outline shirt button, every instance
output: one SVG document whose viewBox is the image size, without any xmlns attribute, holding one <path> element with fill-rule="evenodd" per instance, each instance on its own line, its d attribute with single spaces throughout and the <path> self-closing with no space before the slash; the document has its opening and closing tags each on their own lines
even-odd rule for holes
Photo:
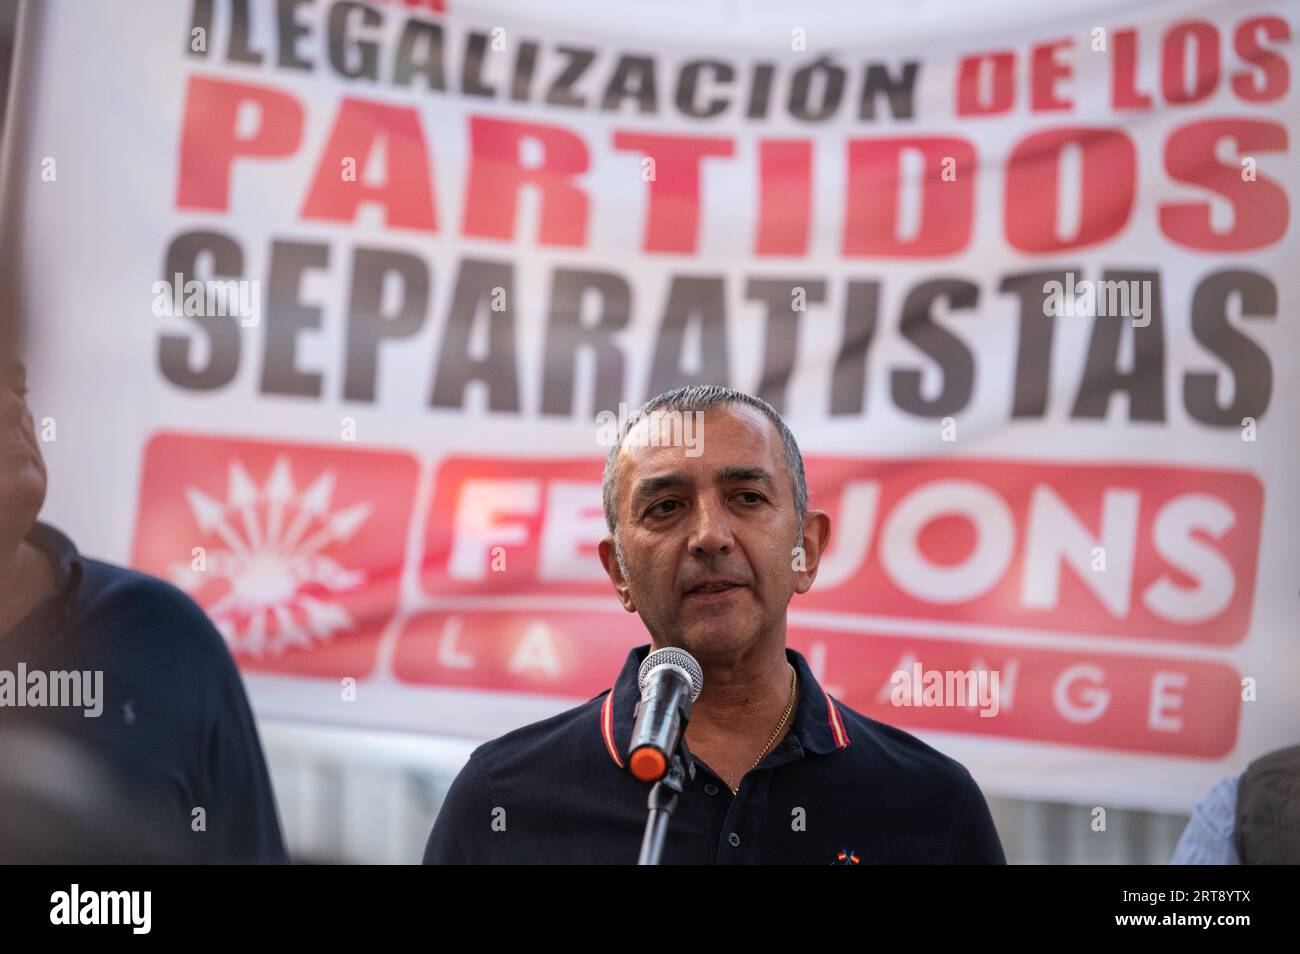
<svg viewBox="0 0 1300 954">
<path fill-rule="evenodd" d="M 706 795 L 715 796 L 719 793 L 720 789 L 716 784 L 710 783 L 706 783 L 704 786 L 704 791 Z"/>
<path fill-rule="evenodd" d="M 734 832 L 729 834 L 728 839 L 729 844 L 733 847 L 737 847 L 740 842 L 740 838 L 738 834 Z"/>
</svg>

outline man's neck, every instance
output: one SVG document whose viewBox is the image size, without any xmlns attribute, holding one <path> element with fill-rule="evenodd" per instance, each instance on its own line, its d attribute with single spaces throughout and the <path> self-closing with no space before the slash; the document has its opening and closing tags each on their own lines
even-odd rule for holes
<svg viewBox="0 0 1300 954">
<path fill-rule="evenodd" d="M 57 580 L 52 563 L 43 552 L 23 538 L 0 541 L 0 639 L 24 618 L 37 604 L 55 588 Z"/>
<path fill-rule="evenodd" d="M 687 746 L 734 788 L 769 741 L 775 743 L 790 730 L 794 720 L 792 711 L 776 740 L 771 738 L 791 702 L 792 670 L 782 643 L 774 643 L 749 656 L 729 662 L 710 661 L 702 664 L 705 674 L 703 691 L 693 705 L 686 733 Z"/>
</svg>

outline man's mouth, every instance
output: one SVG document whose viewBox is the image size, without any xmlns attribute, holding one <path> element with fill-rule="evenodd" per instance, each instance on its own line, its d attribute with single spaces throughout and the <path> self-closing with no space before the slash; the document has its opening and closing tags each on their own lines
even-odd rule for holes
<svg viewBox="0 0 1300 954">
<path fill-rule="evenodd" d="M 745 588 L 744 584 L 727 581 L 714 581 L 701 584 L 687 591 L 685 595 L 689 597 L 702 597 L 717 596 L 731 593 Z"/>
</svg>

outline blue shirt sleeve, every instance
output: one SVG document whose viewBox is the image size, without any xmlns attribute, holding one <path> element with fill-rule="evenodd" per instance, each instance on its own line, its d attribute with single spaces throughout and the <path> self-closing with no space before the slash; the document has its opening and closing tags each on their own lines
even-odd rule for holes
<svg viewBox="0 0 1300 954">
<path fill-rule="evenodd" d="M 1220 782 L 1193 811 L 1192 815 L 1176 847 L 1170 863 L 1187 865 L 1204 864 L 1242 864 L 1234 842 L 1238 776 L 1229 777 Z"/>
</svg>

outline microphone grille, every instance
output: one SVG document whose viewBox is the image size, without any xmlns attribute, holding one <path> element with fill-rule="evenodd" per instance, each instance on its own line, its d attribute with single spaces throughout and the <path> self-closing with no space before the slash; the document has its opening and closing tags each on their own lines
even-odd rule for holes
<svg viewBox="0 0 1300 954">
<path fill-rule="evenodd" d="M 691 687 L 691 702 L 695 701 L 702 691 L 703 675 L 700 665 L 690 653 L 677 647 L 664 647 L 649 654 L 640 666 L 638 674 L 638 686 L 643 696 L 650 672 L 658 666 L 667 665 L 678 667 L 686 673 Z"/>
</svg>

